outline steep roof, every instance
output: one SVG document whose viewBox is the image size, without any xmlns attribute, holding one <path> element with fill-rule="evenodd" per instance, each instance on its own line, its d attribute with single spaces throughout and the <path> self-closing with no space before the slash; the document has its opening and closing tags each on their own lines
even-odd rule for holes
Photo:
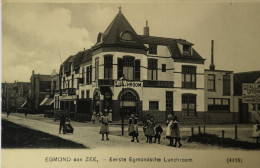
<svg viewBox="0 0 260 168">
<path fill-rule="evenodd" d="M 234 95 L 240 95 L 241 97 L 242 93 L 242 84 L 245 83 L 255 83 L 255 82 L 259 77 L 260 79 L 260 70 L 258 71 L 253 71 L 237 73 L 234 73 Z"/>
<path fill-rule="evenodd" d="M 193 44 L 183 39 L 177 39 L 171 38 L 159 37 L 151 36 L 139 35 L 139 36 L 144 44 L 150 44 L 161 45 L 168 46 L 169 49 L 171 54 L 172 58 L 177 58 L 185 60 L 185 59 L 189 59 L 203 61 L 203 63 L 205 59 L 204 59 L 197 53 L 195 49 L 192 48 L 193 51 L 191 56 L 188 56 L 181 53 L 179 48 L 177 44 L 178 43 L 182 44 L 191 45 L 192 46 Z"/>
<path fill-rule="evenodd" d="M 94 49 L 99 47 L 100 46 L 111 46 L 109 45 L 118 46 L 134 47 L 139 48 L 146 49 L 139 37 L 133 28 L 129 23 L 123 14 L 122 14 L 120 10 L 119 12 L 111 23 L 107 28 L 104 33 L 99 34 L 102 36 L 102 41 L 97 43 L 93 48 Z M 133 39 L 131 40 L 123 40 L 121 37 L 124 32 L 130 33 Z"/>
</svg>

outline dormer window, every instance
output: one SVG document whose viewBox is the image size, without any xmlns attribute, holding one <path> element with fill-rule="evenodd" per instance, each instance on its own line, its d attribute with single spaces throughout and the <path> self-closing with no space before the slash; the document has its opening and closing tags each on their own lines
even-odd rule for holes
<svg viewBox="0 0 260 168">
<path fill-rule="evenodd" d="M 131 33 L 129 32 L 123 32 L 121 35 L 121 39 L 127 41 L 132 41 L 133 39 L 133 37 Z"/>
<path fill-rule="evenodd" d="M 102 42 L 102 33 L 99 33 L 97 39 L 97 43 Z"/>
<path fill-rule="evenodd" d="M 151 44 L 149 44 L 149 54 L 152 54 L 157 55 L 157 45 Z"/>
<path fill-rule="evenodd" d="M 191 46 L 189 45 L 183 45 L 183 54 L 190 55 L 191 55 Z"/>
</svg>

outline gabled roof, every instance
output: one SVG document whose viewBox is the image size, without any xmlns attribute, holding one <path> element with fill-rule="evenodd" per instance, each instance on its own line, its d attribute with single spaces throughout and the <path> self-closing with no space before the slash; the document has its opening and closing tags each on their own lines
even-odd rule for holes
<svg viewBox="0 0 260 168">
<path fill-rule="evenodd" d="M 240 95 L 241 97 L 242 93 L 242 84 L 245 83 L 255 83 L 255 82 L 259 77 L 260 79 L 260 70 L 258 71 L 253 71 L 237 73 L 234 73 L 234 95 Z"/>
<path fill-rule="evenodd" d="M 192 48 L 193 51 L 191 56 L 188 56 L 181 53 L 177 43 L 183 44 L 190 45 L 192 46 L 193 44 L 185 40 L 181 39 L 167 38 L 163 37 L 147 36 L 143 35 L 139 35 L 139 36 L 144 44 L 150 44 L 161 45 L 168 46 L 169 49 L 172 57 L 174 59 L 184 59 L 182 60 L 189 59 L 203 61 L 203 63 L 205 59 L 204 59 L 197 53 L 195 49 Z"/>
<path fill-rule="evenodd" d="M 135 47 L 139 48 L 146 49 L 139 37 L 135 31 L 124 16 L 120 11 L 116 16 L 109 26 L 107 28 L 104 33 L 101 33 L 102 39 L 102 40 L 99 44 L 99 42 L 92 48 L 94 49 L 99 47 L 100 46 L 107 46 L 111 45 L 116 46 L 122 46 Z M 121 37 L 122 33 L 125 33 L 123 32 L 127 32 L 131 34 L 133 38 L 134 39 L 130 41 L 122 40 Z"/>
</svg>

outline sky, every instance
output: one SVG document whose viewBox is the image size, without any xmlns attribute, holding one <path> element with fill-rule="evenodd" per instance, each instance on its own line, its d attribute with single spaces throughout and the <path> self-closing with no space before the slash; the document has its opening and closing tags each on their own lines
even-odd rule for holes
<svg viewBox="0 0 260 168">
<path fill-rule="evenodd" d="M 84 3 L 6 3 L 2 7 L 2 82 L 14 82 L 15 80 L 29 82 L 33 69 L 35 73 L 46 74 L 51 74 L 54 68 L 58 72 L 61 62 L 71 55 L 75 55 L 78 52 L 89 48 L 96 43 L 97 36 L 99 32 L 104 32 L 118 12 L 118 8 L 121 4 L 123 14 L 138 34 L 143 34 L 143 28 L 147 19 L 150 30 L 150 35 L 154 36 L 185 39 L 194 44 L 194 48 L 205 60 L 205 68 L 208 69 L 210 63 L 211 47 L 211 40 L 214 40 L 214 57 L 216 69 L 223 70 L 229 70 L 237 72 L 260 70 L 260 3 L 205 3 L 180 2 L 176 3 L 110 3 L 106 4 Z"/>
</svg>

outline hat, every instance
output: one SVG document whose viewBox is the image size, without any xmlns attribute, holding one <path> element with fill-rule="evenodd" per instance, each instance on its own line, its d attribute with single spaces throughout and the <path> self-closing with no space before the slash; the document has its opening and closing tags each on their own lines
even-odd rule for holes
<svg viewBox="0 0 260 168">
<path fill-rule="evenodd" d="M 172 119 L 172 115 L 170 113 L 168 116 L 168 119 Z"/>
</svg>

